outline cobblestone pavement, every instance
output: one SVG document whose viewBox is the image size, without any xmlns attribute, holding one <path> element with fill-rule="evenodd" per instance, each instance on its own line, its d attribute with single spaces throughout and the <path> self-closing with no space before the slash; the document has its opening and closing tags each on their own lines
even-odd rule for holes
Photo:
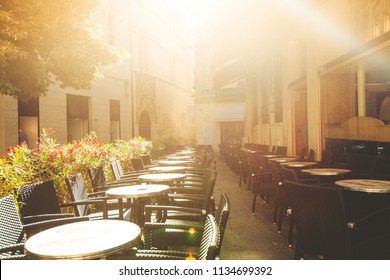
<svg viewBox="0 0 390 280">
<path fill-rule="evenodd" d="M 272 218 L 274 206 L 271 199 L 270 204 L 265 203 L 262 199 L 258 198 L 255 215 L 251 215 L 252 195 L 245 184 L 238 188 L 239 177 L 230 170 L 224 162 L 218 160 L 217 165 L 218 175 L 215 186 L 214 195 L 217 206 L 220 193 L 226 193 L 232 203 L 232 208 L 225 233 L 220 256 L 221 260 L 288 260 L 294 258 L 294 249 L 288 247 L 287 240 L 288 222 L 285 218 L 281 234 L 278 233 L 276 227 L 272 222 Z"/>
</svg>

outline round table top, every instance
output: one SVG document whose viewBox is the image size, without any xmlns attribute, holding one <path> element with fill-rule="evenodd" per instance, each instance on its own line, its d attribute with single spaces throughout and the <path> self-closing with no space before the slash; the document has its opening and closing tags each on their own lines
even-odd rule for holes
<svg viewBox="0 0 390 280">
<path fill-rule="evenodd" d="M 347 180 L 340 180 L 335 182 L 335 184 L 341 187 L 346 190 L 357 191 L 361 192 L 374 193 L 390 193 L 390 181 L 382 180 L 360 179 L 349 179 Z"/>
<path fill-rule="evenodd" d="M 281 157 L 281 155 L 273 154 L 266 154 L 261 156 L 264 156 L 262 157 L 269 158 L 276 158 Z"/>
<path fill-rule="evenodd" d="M 263 150 L 246 150 L 246 152 L 254 154 L 260 154 L 266 152 Z"/>
<path fill-rule="evenodd" d="M 352 171 L 348 169 L 334 168 L 314 168 L 310 169 L 304 169 L 300 171 L 303 172 L 309 173 L 313 175 L 326 176 L 335 176 L 340 175 L 351 172 Z"/>
<path fill-rule="evenodd" d="M 175 173 L 153 173 L 149 174 L 145 174 L 137 177 L 141 180 L 152 181 L 165 181 L 181 179 L 185 178 L 186 176 L 185 174 Z"/>
<path fill-rule="evenodd" d="M 184 150 L 180 151 L 178 151 L 177 150 L 176 155 L 192 155 L 196 153 L 196 151 L 188 150 Z"/>
<path fill-rule="evenodd" d="M 169 160 L 189 160 L 194 158 L 192 156 L 184 155 L 174 155 L 172 156 L 167 156 L 166 158 Z"/>
<path fill-rule="evenodd" d="M 28 239 L 25 244 L 26 253 L 30 258 L 37 259 L 94 259 L 103 258 L 110 254 L 118 252 L 124 249 L 137 244 L 141 234 L 141 230 L 139 226 L 130 222 L 119 220 L 111 220 L 106 219 L 102 220 L 85 221 L 66 224 L 48 229 L 38 233 Z"/>
<path fill-rule="evenodd" d="M 148 169 L 149 171 L 162 172 L 177 172 L 184 171 L 188 168 L 184 166 L 155 166 L 157 167 L 152 167 Z"/>
<path fill-rule="evenodd" d="M 107 197 L 114 198 L 129 198 L 146 197 L 155 195 L 156 193 L 160 193 L 165 191 L 169 189 L 169 185 L 151 184 L 141 184 L 139 185 L 133 185 L 121 187 L 112 188 L 106 191 L 106 193 Z"/>
<path fill-rule="evenodd" d="M 297 168 L 301 168 L 313 166 L 319 163 L 315 162 L 305 161 L 289 161 L 291 162 L 287 162 L 279 163 L 282 165 L 288 167 Z"/>
<path fill-rule="evenodd" d="M 272 161 L 278 163 L 283 163 L 297 160 L 297 157 L 279 157 L 281 156 L 278 157 L 268 158 L 269 161 Z"/>
<path fill-rule="evenodd" d="M 185 165 L 189 163 L 189 161 L 181 160 L 162 160 L 158 161 L 158 164 L 161 165 Z"/>
</svg>

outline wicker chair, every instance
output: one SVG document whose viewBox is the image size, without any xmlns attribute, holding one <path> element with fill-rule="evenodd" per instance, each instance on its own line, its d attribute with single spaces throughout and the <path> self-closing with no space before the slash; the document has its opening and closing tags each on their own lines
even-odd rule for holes
<svg viewBox="0 0 390 280">
<path fill-rule="evenodd" d="M 95 168 L 88 168 L 88 175 L 94 192 L 98 192 L 105 191 L 111 188 L 120 186 L 124 186 L 128 185 L 128 183 L 119 181 L 114 181 L 108 182 L 105 175 L 104 170 L 102 166 Z"/>
<path fill-rule="evenodd" d="M 284 181 L 283 187 L 286 194 L 290 199 L 293 209 L 292 213 L 297 231 L 297 241 L 295 255 L 296 260 L 306 256 L 317 257 L 328 259 L 376 259 L 388 258 L 390 253 L 389 243 L 388 239 L 390 206 L 367 215 L 359 219 L 359 221 L 351 221 L 346 218 L 346 211 L 343 199 L 342 190 L 338 188 L 311 185 L 288 181 Z M 383 228 L 384 232 L 376 232 L 375 238 L 366 234 L 372 230 L 370 222 L 379 217 L 384 217 L 380 222 L 384 224 Z"/>
<path fill-rule="evenodd" d="M 105 192 L 95 193 L 88 193 L 85 187 L 82 175 L 79 173 L 64 179 L 67 185 L 69 194 L 71 198 L 71 202 L 67 204 L 74 207 L 75 212 L 77 216 L 87 216 L 91 219 L 111 218 L 116 219 L 119 217 L 119 212 L 118 207 L 117 200 L 110 200 L 106 197 L 104 195 Z M 128 207 L 125 211 L 125 216 L 128 220 L 130 216 L 130 210 Z M 107 201 L 111 201 L 114 203 L 110 206 L 108 206 L 109 202 Z M 94 205 L 95 209 L 91 209 L 90 205 Z"/>
<path fill-rule="evenodd" d="M 73 217 L 56 219 L 27 224 L 22 224 L 13 195 L 9 195 L 0 199 L 0 260 L 9 259 L 24 259 L 27 257 L 24 253 L 24 243 L 27 237 L 28 238 L 39 231 L 63 224 L 79 221 L 85 221 L 89 219 L 85 217 Z"/>
<path fill-rule="evenodd" d="M 201 240 L 199 246 L 195 249 L 190 247 L 186 247 L 187 250 L 171 250 L 149 249 L 140 249 L 135 251 L 131 251 L 126 254 L 125 252 L 112 258 L 117 259 L 126 259 L 149 260 L 214 260 L 217 256 L 217 249 L 219 245 L 219 240 L 220 236 L 219 229 L 213 215 L 209 214 L 206 218 L 204 225 L 200 228 L 196 227 L 189 227 L 185 225 L 158 223 L 145 223 L 144 234 L 145 243 L 149 244 L 153 248 L 155 243 L 159 247 L 165 247 L 164 241 L 165 235 L 161 236 L 161 233 L 168 231 L 180 231 L 186 234 L 186 239 L 190 242 L 195 239 L 192 236 L 201 234 Z M 198 244 L 194 242 L 194 247 Z"/>
<path fill-rule="evenodd" d="M 110 164 L 112 173 L 114 176 L 115 181 L 114 182 L 122 183 L 131 181 L 132 182 L 138 182 L 138 176 L 144 174 L 148 174 L 149 172 L 145 170 L 140 171 L 134 170 L 125 172 L 123 169 L 121 164 L 119 160 L 115 160 Z"/>
<path fill-rule="evenodd" d="M 274 197 L 273 195 L 274 204 L 273 223 L 278 225 L 277 226 L 278 233 L 282 233 L 282 225 L 283 217 L 287 213 L 288 207 L 286 203 L 282 187 L 283 181 L 280 175 L 280 171 L 278 166 L 277 163 L 273 162 L 269 162 L 269 166 L 272 173 L 272 178 L 274 190 Z"/>
<path fill-rule="evenodd" d="M 220 251 L 224 235 L 231 209 L 231 204 L 229 199 L 226 194 L 221 194 L 217 210 L 216 211 L 215 219 L 220 231 L 220 245 L 217 249 L 217 255 L 219 256 Z M 201 209 L 184 207 L 166 206 L 155 206 L 160 209 L 165 209 L 174 210 L 180 212 L 193 213 L 200 216 L 204 216 L 203 221 L 194 221 L 191 219 L 187 220 L 183 219 L 170 219 L 165 222 L 168 224 L 179 224 L 184 226 L 201 228 L 207 216 Z M 171 231 L 162 233 L 160 233 L 165 235 L 164 240 L 164 245 L 170 248 L 180 246 L 189 246 L 188 241 L 186 238 L 185 233 L 178 231 Z M 199 246 L 200 238 L 194 234 L 191 239 L 192 243 L 191 246 Z M 146 206 L 146 215 L 149 216 L 152 214 L 150 212 L 153 206 Z M 151 244 L 146 244 L 146 248 L 150 248 Z M 158 248 L 156 244 L 153 244 L 153 246 Z"/>
<path fill-rule="evenodd" d="M 144 208 L 149 211 L 159 211 L 155 216 L 158 217 L 158 222 L 167 222 L 170 220 L 181 220 L 204 221 L 205 215 L 210 213 L 214 215 L 215 209 L 215 204 L 213 194 L 214 189 L 217 176 L 217 172 L 215 170 L 207 169 L 207 171 L 204 175 L 204 182 L 201 188 L 188 186 L 180 187 L 171 187 L 168 196 L 168 202 L 163 205 L 148 205 Z M 194 211 L 186 211 L 180 210 L 176 207 L 185 207 L 191 209 L 197 209 Z M 152 212 L 147 212 L 146 219 L 150 218 L 152 216 L 147 214 Z"/>
<path fill-rule="evenodd" d="M 55 186 L 53 180 L 44 181 L 23 186 L 18 189 L 17 200 L 21 206 L 20 207 L 20 213 L 22 221 L 25 224 L 54 219 L 70 218 L 75 217 L 75 213 L 63 213 L 63 209 L 77 205 L 83 205 L 85 206 L 92 203 L 94 204 L 98 203 L 102 204 L 102 201 L 90 202 L 87 200 L 64 204 L 60 204 L 56 195 Z"/>
<path fill-rule="evenodd" d="M 252 185 L 252 191 L 253 195 L 252 202 L 252 215 L 254 215 L 257 201 L 257 197 L 260 195 L 268 204 L 271 194 L 272 195 L 274 190 L 272 178 L 272 173 L 269 168 L 268 165 L 266 166 L 263 160 L 265 158 L 260 155 L 256 154 L 249 154 L 249 166 L 251 174 L 250 175 L 251 177 L 249 185 L 248 183 L 248 188 L 250 191 L 250 185 Z"/>
<path fill-rule="evenodd" d="M 150 154 L 144 154 L 146 155 L 141 155 L 142 162 L 145 168 L 147 169 L 154 166 L 157 166 L 157 164 L 152 161 Z"/>
</svg>

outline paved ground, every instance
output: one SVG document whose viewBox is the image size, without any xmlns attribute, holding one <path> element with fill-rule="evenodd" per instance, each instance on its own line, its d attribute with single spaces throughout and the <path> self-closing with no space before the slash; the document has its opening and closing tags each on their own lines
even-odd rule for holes
<svg viewBox="0 0 390 280">
<path fill-rule="evenodd" d="M 287 242 L 287 232 L 288 228 L 286 222 L 281 234 L 278 234 L 276 227 L 272 222 L 273 208 L 272 202 L 267 204 L 259 198 L 257 201 L 257 206 L 255 215 L 251 215 L 252 195 L 250 191 L 249 193 L 245 184 L 240 189 L 238 186 L 239 178 L 227 166 L 224 162 L 218 160 L 217 167 L 218 175 L 214 192 L 216 203 L 218 206 L 219 195 L 223 192 L 227 194 L 232 204 L 232 209 L 229 219 L 223 242 L 220 256 L 222 260 L 286 260 L 294 258 L 294 252 L 293 248 L 289 248 Z"/>
</svg>

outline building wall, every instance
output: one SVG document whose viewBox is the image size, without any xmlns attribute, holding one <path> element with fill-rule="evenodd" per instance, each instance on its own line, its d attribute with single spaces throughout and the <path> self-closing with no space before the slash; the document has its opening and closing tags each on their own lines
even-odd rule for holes
<svg viewBox="0 0 390 280">
<path fill-rule="evenodd" d="M 67 127 L 67 94 L 89 97 L 89 132 L 96 132 L 101 142 L 106 143 L 111 142 L 110 131 L 110 100 L 116 100 L 120 102 L 120 138 L 129 139 L 138 135 L 138 114 L 142 110 L 137 103 L 137 94 L 136 73 L 144 74 L 152 79 L 156 90 L 153 94 L 154 98 L 148 102 L 156 105 L 160 110 L 152 112 L 153 124 L 152 140 L 159 140 L 161 130 L 167 135 L 179 139 L 182 143 L 189 144 L 194 142 L 193 105 L 193 58 L 191 46 L 188 40 L 189 32 L 181 21 L 186 20 L 177 13 L 176 8 L 183 8 L 180 1 L 170 0 L 169 6 L 166 1 L 140 0 L 121 0 L 111 1 L 105 0 L 100 8 L 96 10 L 92 20 L 102 27 L 101 39 L 114 46 L 122 48 L 128 54 L 119 65 L 103 70 L 104 78 L 96 81 L 91 90 L 76 90 L 68 88 L 63 89 L 53 84 L 45 97 L 41 97 L 39 101 L 39 132 L 44 128 L 53 128 L 58 143 L 66 143 L 69 138 Z M 0 96 L 0 153 L 5 155 L 7 147 L 18 144 L 18 121 L 17 100 L 4 96 Z"/>
<path fill-rule="evenodd" d="M 15 145 L 18 141 L 18 127 L 17 104 L 17 100 L 11 97 L 3 95 L 0 95 L 0 137 L 1 141 L 0 143 L 0 147 L 2 154 L 6 153 L 8 147 Z"/>
<path fill-rule="evenodd" d="M 270 12 L 274 8 L 273 16 L 266 17 L 256 16 L 256 10 L 261 10 L 261 2 L 251 2 L 250 9 L 246 14 L 246 20 L 250 25 L 241 25 L 238 33 L 234 33 L 232 28 L 223 29 L 214 39 L 220 38 L 220 49 L 207 48 L 201 47 L 208 44 L 212 46 L 210 37 L 203 35 L 203 40 L 199 49 L 199 58 L 215 57 L 209 60 L 209 64 L 202 62 L 198 64 L 197 75 L 197 99 L 201 99 L 207 91 L 209 95 L 209 112 L 204 111 L 200 112 L 196 111 L 200 116 L 196 118 L 198 122 L 202 122 L 205 116 L 209 116 L 213 111 L 211 103 L 218 102 L 212 98 L 218 89 L 214 89 L 214 81 L 207 78 L 213 75 L 218 67 L 210 61 L 219 61 L 232 47 L 224 43 L 228 37 L 228 42 L 234 42 L 245 38 L 244 34 L 252 31 L 246 49 L 238 49 L 240 54 L 244 53 L 244 70 L 237 74 L 237 78 L 257 77 L 259 84 L 265 79 L 264 87 L 257 87 L 258 99 L 253 98 L 253 82 L 247 84 L 245 126 L 245 134 L 242 141 L 265 144 L 288 146 L 288 154 L 299 153 L 295 147 L 293 105 L 293 87 L 298 81 L 302 84 L 300 90 L 306 91 L 307 97 L 307 125 L 308 137 L 307 141 L 309 148 L 314 149 L 318 160 L 322 149 L 321 120 L 320 85 L 320 75 L 323 70 L 323 66 L 355 50 L 368 41 L 390 30 L 390 20 L 388 16 L 389 5 L 387 1 L 372 1 L 362 0 L 356 1 L 340 0 L 319 1 L 303 0 L 284 2 L 281 6 L 277 0 L 265 8 Z M 274 57 L 280 60 L 282 72 L 281 79 L 282 103 L 278 103 L 274 81 L 278 74 L 275 71 L 273 61 Z M 197 139 L 203 139 L 201 124 L 197 124 Z M 276 112 L 282 107 L 283 119 L 281 123 L 276 117 Z M 210 35 L 217 29 L 216 26 L 209 25 L 206 31 Z M 214 125 L 217 130 L 216 121 L 209 117 L 206 122 Z M 254 114 L 255 107 L 253 102 L 258 102 L 258 115 Z M 200 102 L 198 106 L 207 110 L 207 106 Z M 232 59 L 237 58 L 237 53 L 230 53 Z M 213 139 L 213 143 L 218 143 L 219 139 Z M 213 74 L 208 73 L 210 69 L 214 69 Z M 226 73 L 225 79 L 232 78 Z M 261 41 L 255 38 L 268 38 Z M 253 19 L 249 19 L 251 15 L 255 15 Z M 223 13 L 223 9 L 218 12 Z"/>
</svg>

